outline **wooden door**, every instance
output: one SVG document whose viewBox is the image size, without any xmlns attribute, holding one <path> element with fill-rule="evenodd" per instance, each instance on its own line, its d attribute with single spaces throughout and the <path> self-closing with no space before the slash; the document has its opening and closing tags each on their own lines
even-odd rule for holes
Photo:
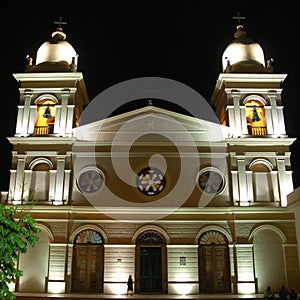
<svg viewBox="0 0 300 300">
<path fill-rule="evenodd" d="M 147 292 L 145 293 L 156 292 L 162 292 L 162 254 L 161 247 L 141 247 L 140 250 L 140 293 Z"/>
<path fill-rule="evenodd" d="M 228 247 L 225 245 L 201 245 L 199 248 L 199 267 L 200 289 L 200 293 L 227 293 L 231 291 L 230 284 L 229 256 L 228 251 Z"/>
<path fill-rule="evenodd" d="M 88 293 L 103 292 L 103 245 L 82 244 L 80 245 L 75 245 L 74 248 L 73 258 L 72 281 L 72 292 L 86 292 Z"/>
</svg>

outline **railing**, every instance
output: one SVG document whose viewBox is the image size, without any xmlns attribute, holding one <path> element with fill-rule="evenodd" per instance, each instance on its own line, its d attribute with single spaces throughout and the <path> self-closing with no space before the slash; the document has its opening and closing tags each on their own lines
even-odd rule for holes
<svg viewBox="0 0 300 300">
<path fill-rule="evenodd" d="M 267 130 L 266 126 L 253 126 L 249 125 L 247 126 L 248 128 L 248 133 L 249 135 L 258 136 L 262 136 L 267 135 Z"/>
<path fill-rule="evenodd" d="M 50 125 L 52 126 L 35 126 L 34 131 L 34 135 L 44 135 L 53 134 L 54 130 L 54 126 Z"/>
</svg>

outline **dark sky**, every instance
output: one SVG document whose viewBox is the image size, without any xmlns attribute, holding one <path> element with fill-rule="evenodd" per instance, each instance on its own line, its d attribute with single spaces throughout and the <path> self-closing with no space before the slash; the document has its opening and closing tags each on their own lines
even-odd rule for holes
<svg viewBox="0 0 300 300">
<path fill-rule="evenodd" d="M 12 74 L 24 72 L 27 53 L 35 59 L 37 50 L 42 43 L 48 40 L 56 27 L 53 23 L 61 18 L 68 23 L 62 26 L 68 40 L 79 54 L 78 71 L 83 73 L 90 100 L 109 87 L 126 80 L 141 77 L 162 77 L 172 79 L 185 84 L 194 89 L 209 101 L 218 76 L 221 71 L 221 57 L 225 48 L 233 38 L 237 22 L 231 18 L 239 13 L 247 18 L 241 21 L 250 38 L 259 43 L 264 50 L 266 59 L 274 58 L 274 72 L 288 74 L 283 86 L 282 98 L 284 107 L 287 134 L 297 139 L 291 148 L 293 176 L 295 188 L 300 186 L 300 144 L 298 140 L 300 138 L 299 89 L 298 71 L 300 67 L 299 59 L 300 55 L 299 41 L 300 17 L 295 1 L 282 1 L 280 6 L 273 1 L 201 1 L 161 2 L 144 1 L 122 4 L 115 2 L 104 3 L 100 1 L 86 8 L 71 6 L 65 9 L 57 8 L 54 3 L 38 12 L 32 7 L 20 8 L 19 4 L 13 9 L 1 10 L 2 19 L 0 81 L 1 86 L 0 139 L 0 191 L 7 191 L 11 156 L 11 148 L 6 138 L 13 135 L 15 130 L 17 107 L 19 99 L 18 86 Z"/>
</svg>

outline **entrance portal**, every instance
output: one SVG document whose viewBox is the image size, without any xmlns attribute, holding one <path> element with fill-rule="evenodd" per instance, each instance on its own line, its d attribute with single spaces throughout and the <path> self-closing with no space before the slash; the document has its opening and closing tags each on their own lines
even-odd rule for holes
<svg viewBox="0 0 300 300">
<path fill-rule="evenodd" d="M 229 252 L 227 240 L 224 235 L 216 231 L 210 231 L 200 236 L 199 255 L 199 271 L 200 293 L 229 293 L 231 290 L 230 285 Z"/>
<path fill-rule="evenodd" d="M 161 247 L 141 247 L 140 250 L 140 292 L 162 292 L 162 264 L 161 251 Z"/>
<path fill-rule="evenodd" d="M 159 233 L 153 230 L 150 230 L 143 233 L 137 238 L 136 257 L 136 281 L 135 287 L 137 293 L 167 293 L 167 276 L 166 243 L 164 237 Z"/>
<path fill-rule="evenodd" d="M 100 235 L 96 232 L 91 230 L 85 230 L 77 235 L 73 251 L 72 283 L 72 292 L 84 292 L 88 293 L 103 292 L 103 250 L 102 239 Z"/>
</svg>

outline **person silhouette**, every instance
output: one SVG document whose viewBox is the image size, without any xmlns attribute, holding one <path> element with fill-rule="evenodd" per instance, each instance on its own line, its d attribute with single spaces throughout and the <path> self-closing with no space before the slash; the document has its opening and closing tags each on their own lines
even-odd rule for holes
<svg viewBox="0 0 300 300">
<path fill-rule="evenodd" d="M 289 297 L 290 295 L 290 299 L 298 299 L 298 297 L 297 292 L 293 289 L 292 288 Z"/>
<path fill-rule="evenodd" d="M 274 300 L 274 294 L 271 288 L 271 286 L 267 286 L 267 287 L 264 293 L 263 299 L 266 300 Z"/>
<path fill-rule="evenodd" d="M 289 293 L 288 289 L 283 285 L 282 285 L 278 293 L 279 294 L 279 298 L 280 300 L 284 300 L 288 299 Z"/>
<path fill-rule="evenodd" d="M 132 297 L 133 293 L 133 282 L 132 275 L 129 275 L 127 283 L 127 295 L 131 295 Z"/>
</svg>

